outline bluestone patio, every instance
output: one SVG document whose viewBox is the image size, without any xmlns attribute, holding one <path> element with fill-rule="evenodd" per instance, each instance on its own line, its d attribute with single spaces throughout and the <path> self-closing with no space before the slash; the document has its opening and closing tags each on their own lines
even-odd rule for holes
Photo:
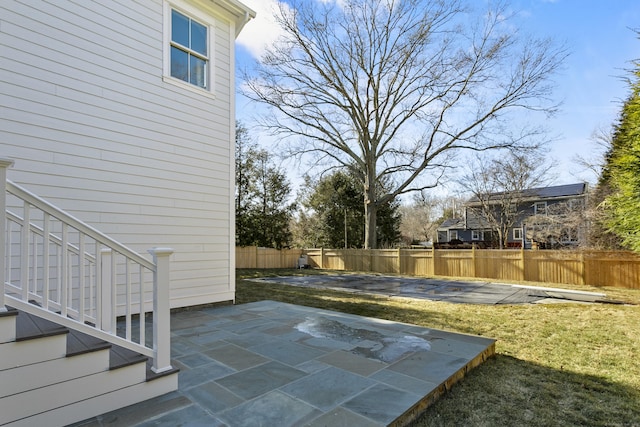
<svg viewBox="0 0 640 427">
<path fill-rule="evenodd" d="M 262 301 L 249 304 L 211 307 L 173 313 L 171 318 L 172 340 L 172 365 L 179 368 L 179 391 L 78 423 L 83 426 L 111 425 L 126 426 L 336 426 L 372 426 L 403 425 L 413 419 L 471 369 L 494 355 L 494 339 L 440 331 L 411 325 L 271 301 Z"/>
</svg>

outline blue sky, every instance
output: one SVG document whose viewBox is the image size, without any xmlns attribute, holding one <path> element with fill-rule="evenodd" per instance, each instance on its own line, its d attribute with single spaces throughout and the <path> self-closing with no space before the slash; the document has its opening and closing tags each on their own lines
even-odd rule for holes
<svg viewBox="0 0 640 427">
<path fill-rule="evenodd" d="M 551 154 L 558 162 L 558 177 L 553 183 L 560 184 L 576 182 L 583 180 L 594 181 L 595 176 L 579 167 L 573 160 L 577 154 L 587 158 L 595 154 L 595 147 L 590 140 L 594 131 L 599 128 L 609 128 L 617 119 L 622 103 L 629 93 L 628 87 L 622 78 L 629 75 L 625 70 L 632 68 L 631 60 L 640 59 L 640 39 L 631 29 L 640 29 L 640 0 L 513 0 L 506 3 L 518 15 L 516 22 L 523 31 L 537 37 L 550 37 L 566 45 L 570 54 L 563 69 L 555 78 L 556 85 L 555 98 L 562 103 L 559 113 L 548 122 L 549 133 L 558 137 L 551 145 Z M 258 14 L 257 18 L 247 24 L 237 41 L 237 62 L 240 67 L 253 57 L 260 55 L 265 43 L 274 40 L 277 35 L 277 28 L 272 24 L 270 8 L 277 0 L 241 0 L 248 6 L 254 9 Z M 237 98 L 237 118 L 250 127 L 256 108 L 241 96 Z M 300 173 L 295 168 L 289 167 L 291 181 L 296 182 Z M 255 138 L 269 144 L 268 138 L 260 135 L 258 130 L 251 129 Z M 333 1 L 329 0 L 308 0 L 313 1 Z"/>
</svg>

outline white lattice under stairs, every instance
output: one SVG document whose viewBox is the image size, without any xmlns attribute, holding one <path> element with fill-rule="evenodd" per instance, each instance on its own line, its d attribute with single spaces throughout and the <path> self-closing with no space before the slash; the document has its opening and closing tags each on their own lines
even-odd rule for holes
<svg viewBox="0 0 640 427">
<path fill-rule="evenodd" d="M 11 309 L 0 314 L 0 425 L 19 426 L 62 426 L 152 398 L 177 389 L 177 369 L 156 374 L 151 371 L 147 357 L 132 351 L 18 310 Z"/>
</svg>

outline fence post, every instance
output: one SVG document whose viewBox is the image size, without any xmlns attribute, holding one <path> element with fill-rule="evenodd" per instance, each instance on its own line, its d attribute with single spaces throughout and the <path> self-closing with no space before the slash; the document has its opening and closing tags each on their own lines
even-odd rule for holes
<svg viewBox="0 0 640 427">
<path fill-rule="evenodd" d="M 474 242 L 472 245 L 472 276 L 473 278 L 477 278 L 476 256 L 476 245 Z"/>
<path fill-rule="evenodd" d="M 525 282 L 526 278 L 525 261 L 525 257 L 524 244 L 523 244 L 520 249 L 521 267 L 521 275 L 520 280 Z"/>
<path fill-rule="evenodd" d="M 254 255 L 255 262 L 255 266 L 253 267 L 257 269 L 259 268 L 258 251 L 258 246 L 254 246 L 255 252 L 254 250 L 255 256 Z"/>
<path fill-rule="evenodd" d="M 7 310 L 5 306 L 5 284 L 7 281 L 5 264 L 6 260 L 6 239 L 7 235 L 6 230 L 6 192 L 7 170 L 10 167 L 14 164 L 13 160 L 2 158 L 0 161 L 0 239 L 0 276 L 2 287 L 0 294 L 0 312 Z"/>
<path fill-rule="evenodd" d="M 171 248 L 153 248 L 148 251 L 152 256 L 156 268 L 153 275 L 153 345 L 154 357 L 152 369 L 155 373 L 166 371 L 171 369 L 170 353 L 171 353 L 170 342 L 170 279 L 169 275 L 170 271 L 169 258 L 173 251 Z"/>
<path fill-rule="evenodd" d="M 320 249 L 320 269 L 324 269 L 324 249 L 322 246 Z"/>
<path fill-rule="evenodd" d="M 436 268 L 436 249 L 434 244 L 432 247 L 432 271 L 434 276 L 437 275 Z"/>
</svg>

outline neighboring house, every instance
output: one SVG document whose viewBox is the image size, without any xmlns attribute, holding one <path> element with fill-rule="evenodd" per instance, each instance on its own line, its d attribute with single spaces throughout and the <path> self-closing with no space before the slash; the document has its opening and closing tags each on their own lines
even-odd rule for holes
<svg viewBox="0 0 640 427">
<path fill-rule="evenodd" d="M 171 267 L 171 308 L 235 300 L 234 254 L 234 154 L 235 109 L 234 42 L 237 35 L 255 13 L 237 0 L 47 1 L 3 0 L 0 4 L 0 156 L 16 161 L 8 171 L 8 178 L 143 255 L 153 246 L 174 248 Z"/>
<path fill-rule="evenodd" d="M 438 228 L 438 241 L 440 245 L 468 246 L 474 243 L 479 247 L 499 247 L 498 234 L 499 218 L 503 218 L 502 225 L 507 224 L 503 231 L 507 247 L 550 247 L 577 246 L 583 239 L 583 232 L 585 224 L 584 211 L 589 187 L 586 183 L 573 184 L 529 189 L 520 192 L 516 195 L 507 193 L 494 193 L 484 196 L 471 198 L 463 207 L 463 217 L 447 219 Z"/>
</svg>

